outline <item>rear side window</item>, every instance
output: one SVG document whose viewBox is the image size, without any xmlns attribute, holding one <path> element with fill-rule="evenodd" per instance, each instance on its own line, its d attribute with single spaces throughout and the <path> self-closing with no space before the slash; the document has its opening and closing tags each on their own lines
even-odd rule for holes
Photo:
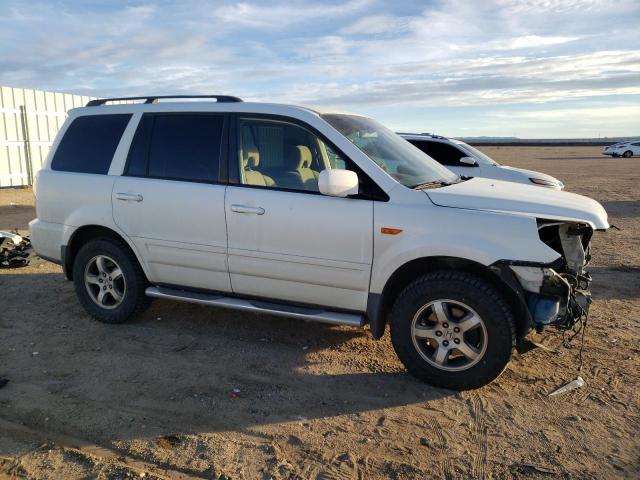
<svg viewBox="0 0 640 480">
<path fill-rule="evenodd" d="M 127 175 L 176 180 L 208 182 L 218 182 L 224 116 L 217 114 L 154 114 L 152 115 L 143 115 L 130 150 L 127 167 Z"/>
<path fill-rule="evenodd" d="M 76 118 L 68 128 L 57 149 L 52 160 L 51 169 L 59 171 L 99 174 L 107 174 L 114 154 L 123 133 L 131 117 L 131 114 L 112 114 L 108 115 L 89 115 Z"/>
<path fill-rule="evenodd" d="M 445 143 L 439 142 L 422 141 L 410 140 L 410 142 L 442 165 L 460 165 L 459 159 L 467 155 L 457 148 Z"/>
</svg>

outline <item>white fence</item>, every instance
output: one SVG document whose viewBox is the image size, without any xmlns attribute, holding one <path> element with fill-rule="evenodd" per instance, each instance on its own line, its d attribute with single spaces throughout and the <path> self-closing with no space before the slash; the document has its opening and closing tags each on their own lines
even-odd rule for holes
<svg viewBox="0 0 640 480">
<path fill-rule="evenodd" d="M 92 97 L 20 88 L 0 87 L 0 187 L 32 185 L 35 172 L 40 169 L 48 153 L 56 134 L 63 124 L 69 109 L 84 106 Z"/>
</svg>

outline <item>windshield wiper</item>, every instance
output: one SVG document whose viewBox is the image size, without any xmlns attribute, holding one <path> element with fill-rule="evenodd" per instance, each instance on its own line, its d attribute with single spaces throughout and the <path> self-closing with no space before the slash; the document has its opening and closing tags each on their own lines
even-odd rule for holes
<svg viewBox="0 0 640 480">
<path fill-rule="evenodd" d="M 428 182 L 420 183 L 409 188 L 419 190 L 433 188 L 443 187 L 448 186 L 453 184 L 449 182 L 446 182 L 442 180 L 433 180 Z M 453 183 L 457 183 L 458 182 L 453 182 Z"/>
</svg>

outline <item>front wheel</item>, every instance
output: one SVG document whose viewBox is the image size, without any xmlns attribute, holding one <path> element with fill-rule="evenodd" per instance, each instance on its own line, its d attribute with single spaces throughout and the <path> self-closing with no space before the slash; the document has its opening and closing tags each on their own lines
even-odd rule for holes
<svg viewBox="0 0 640 480">
<path fill-rule="evenodd" d="M 500 293 L 492 284 L 478 276 L 464 272 L 448 271 L 440 271 L 427 274 L 410 284 L 397 299 L 391 313 L 391 338 L 396 353 L 409 372 L 418 378 L 435 386 L 458 390 L 478 388 L 489 383 L 501 374 L 510 359 L 515 340 L 515 324 L 512 312 Z"/>
<path fill-rule="evenodd" d="M 622 156 L 625 158 L 628 158 L 632 157 L 633 154 L 632 151 L 625 151 Z"/>
</svg>

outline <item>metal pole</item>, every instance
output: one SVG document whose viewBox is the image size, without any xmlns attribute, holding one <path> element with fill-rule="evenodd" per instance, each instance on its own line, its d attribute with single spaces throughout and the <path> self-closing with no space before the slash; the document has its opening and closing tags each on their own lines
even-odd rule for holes
<svg viewBox="0 0 640 480">
<path fill-rule="evenodd" d="M 21 123 L 24 142 L 24 149 L 26 164 L 28 182 L 28 186 L 33 184 L 31 156 L 30 142 L 27 116 L 24 104 L 19 106 L 20 111 Z"/>
</svg>

